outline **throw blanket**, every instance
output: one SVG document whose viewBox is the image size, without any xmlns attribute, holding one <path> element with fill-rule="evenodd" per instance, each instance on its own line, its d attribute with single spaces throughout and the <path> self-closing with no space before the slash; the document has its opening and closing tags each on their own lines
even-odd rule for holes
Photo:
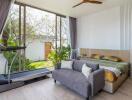
<svg viewBox="0 0 132 100">
<path fill-rule="evenodd" d="M 105 80 L 111 82 L 115 82 L 121 74 L 121 71 L 119 69 L 111 67 L 101 66 L 99 67 L 105 69 Z"/>
</svg>

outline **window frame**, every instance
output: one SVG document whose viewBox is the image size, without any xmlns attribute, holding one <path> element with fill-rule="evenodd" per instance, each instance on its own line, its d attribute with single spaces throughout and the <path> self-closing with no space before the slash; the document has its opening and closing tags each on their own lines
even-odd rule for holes
<svg viewBox="0 0 132 100">
<path fill-rule="evenodd" d="M 44 11 L 50 13 L 55 14 L 56 18 L 55 23 L 56 27 L 55 25 L 55 34 L 56 40 L 55 44 L 56 42 L 55 46 L 56 48 L 54 49 L 57 49 L 58 45 L 57 44 L 58 37 L 57 36 L 57 27 L 58 29 L 57 22 L 57 17 L 60 17 L 60 25 L 59 30 L 60 32 L 59 37 L 60 35 L 59 39 L 60 38 L 59 42 L 60 41 L 59 45 L 61 49 L 62 45 L 61 41 L 62 31 L 62 25 L 61 27 L 62 23 L 62 18 L 66 18 L 66 16 L 58 13 L 54 12 L 44 9 L 31 5 L 19 2 L 16 1 L 15 4 L 19 5 L 20 8 L 19 11 L 20 16 L 21 16 L 21 10 L 20 12 L 22 5 L 24 8 L 24 24 L 23 28 L 24 36 L 23 35 L 24 46 L 26 46 L 26 37 L 25 39 L 26 35 L 26 16 L 27 18 L 26 13 L 26 7 L 30 7 L 38 10 Z M 19 21 L 19 28 L 21 28 L 21 21 Z M 21 29 L 19 29 L 20 34 L 19 32 L 20 36 L 21 34 Z M 19 20 L 22 20 L 20 19 L 21 17 L 20 18 L 19 16 Z"/>
<path fill-rule="evenodd" d="M 57 52 L 57 48 L 60 47 L 61 49 L 62 45 L 62 39 L 61 41 L 62 37 L 62 18 L 66 18 L 66 16 L 64 15 L 53 12 L 43 9 L 33 6 L 25 4 L 18 2 L 14 2 L 16 3 L 14 4 L 19 6 L 18 11 L 19 9 L 19 17 L 18 21 L 19 19 L 18 28 L 19 28 L 18 31 L 19 29 L 18 34 L 19 40 L 17 41 L 19 41 L 18 45 L 21 46 L 27 47 L 26 46 L 26 34 L 27 32 L 26 27 L 27 29 L 26 25 L 26 21 L 27 23 L 26 18 L 29 16 L 26 16 L 26 11 L 27 13 L 26 8 L 28 7 L 32 8 L 46 12 L 50 13 L 55 15 L 55 34 L 54 32 L 55 36 L 55 49 Z M 19 64 L 18 68 L 19 66 L 19 70 L 18 72 L 24 71 L 25 69 L 25 62 L 24 60 L 23 64 L 19 58 Z M 20 50 L 20 54 L 21 52 L 25 58 L 26 55 L 26 48 L 22 50 Z M 58 22 L 59 19 L 59 25 L 57 24 Z M 58 29 L 59 31 L 59 36 L 58 33 Z M 60 41 L 59 42 L 59 43 L 56 42 Z"/>
</svg>

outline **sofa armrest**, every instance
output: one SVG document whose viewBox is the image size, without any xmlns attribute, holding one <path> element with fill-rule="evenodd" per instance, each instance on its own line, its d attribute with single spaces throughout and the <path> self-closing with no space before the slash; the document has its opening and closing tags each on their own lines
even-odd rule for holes
<svg viewBox="0 0 132 100">
<path fill-rule="evenodd" d="M 89 77 L 89 81 L 91 85 L 91 95 L 93 96 L 97 94 L 100 90 L 104 88 L 105 82 L 105 80 L 104 75 L 105 77 L 104 69 L 100 69 L 96 71 L 95 71 L 92 73 L 91 74 Z"/>
<path fill-rule="evenodd" d="M 57 63 L 55 66 L 55 69 L 61 69 L 61 63 Z"/>
</svg>

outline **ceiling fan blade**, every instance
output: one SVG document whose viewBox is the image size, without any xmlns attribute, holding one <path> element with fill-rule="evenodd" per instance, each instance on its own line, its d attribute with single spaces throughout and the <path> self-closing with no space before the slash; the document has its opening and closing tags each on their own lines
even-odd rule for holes
<svg viewBox="0 0 132 100">
<path fill-rule="evenodd" d="M 90 0 L 87 2 L 97 4 L 102 4 L 104 2 L 98 1 L 92 0 L 94 1 Z"/>
<path fill-rule="evenodd" d="M 84 3 L 85 2 L 81 2 L 81 3 L 76 4 L 78 5 L 73 6 L 73 8 L 74 8 Z"/>
</svg>

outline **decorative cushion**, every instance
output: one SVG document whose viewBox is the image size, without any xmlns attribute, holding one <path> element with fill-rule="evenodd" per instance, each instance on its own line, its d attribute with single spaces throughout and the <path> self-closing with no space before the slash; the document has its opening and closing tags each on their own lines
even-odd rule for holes
<svg viewBox="0 0 132 100">
<path fill-rule="evenodd" d="M 92 71 L 92 68 L 88 67 L 87 64 L 84 64 L 82 67 L 82 72 L 84 75 L 85 76 L 88 78 Z"/>
<path fill-rule="evenodd" d="M 101 58 L 105 56 L 103 56 L 98 54 L 92 54 L 91 57 L 93 59 L 103 59 Z"/>
<path fill-rule="evenodd" d="M 97 64 L 88 62 L 86 63 L 88 67 L 92 68 L 92 72 L 98 70 L 99 68 L 99 64 Z"/>
<path fill-rule="evenodd" d="M 117 62 L 121 62 L 122 61 L 119 57 L 111 56 L 106 56 L 101 59 L 106 60 Z"/>
<path fill-rule="evenodd" d="M 68 69 L 72 69 L 73 61 L 66 61 L 62 60 L 61 63 L 61 68 Z"/>
<path fill-rule="evenodd" d="M 87 63 L 87 60 L 74 60 L 73 66 L 73 70 L 80 72 L 82 72 L 82 68 L 83 64 Z"/>
</svg>

